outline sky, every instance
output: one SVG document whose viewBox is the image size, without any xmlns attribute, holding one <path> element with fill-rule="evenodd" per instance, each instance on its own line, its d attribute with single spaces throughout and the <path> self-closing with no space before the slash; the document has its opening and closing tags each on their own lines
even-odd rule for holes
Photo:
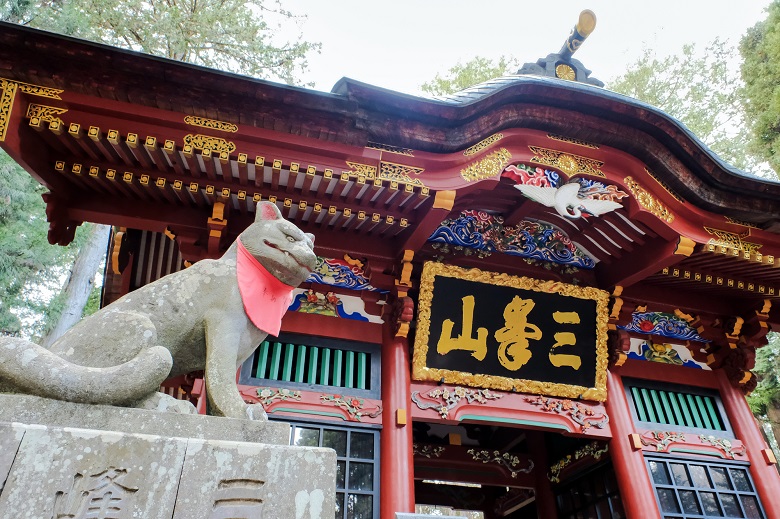
<svg viewBox="0 0 780 519">
<path fill-rule="evenodd" d="M 321 54 L 311 56 L 304 82 L 314 82 L 314 89 L 328 91 L 343 76 L 392 90 L 421 95 L 420 85 L 457 63 L 478 56 L 494 58 L 504 55 L 517 57 L 521 63 L 531 62 L 559 50 L 583 9 L 591 9 L 597 16 L 597 28 L 574 56 L 592 71 L 592 76 L 606 82 L 619 75 L 649 47 L 660 56 L 675 54 L 688 42 L 703 46 L 717 37 L 737 44 L 746 30 L 764 17 L 769 0 L 646 0 L 642 1 L 590 0 L 583 2 L 568 0 L 508 0 L 395 0 L 387 3 L 374 0 L 282 0 L 283 7 L 296 14 L 308 16 L 299 24 L 305 40 L 323 43 Z M 735 68 L 740 61 L 735 55 Z"/>
</svg>

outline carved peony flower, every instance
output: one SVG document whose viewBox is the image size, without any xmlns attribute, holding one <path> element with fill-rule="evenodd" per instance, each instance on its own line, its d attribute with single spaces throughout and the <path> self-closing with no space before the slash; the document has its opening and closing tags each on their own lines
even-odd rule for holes
<svg viewBox="0 0 780 519">
<path fill-rule="evenodd" d="M 357 399 L 353 399 L 349 402 L 352 407 L 356 407 L 356 408 L 361 406 L 361 401 Z"/>
<path fill-rule="evenodd" d="M 266 388 L 259 391 L 258 395 L 262 398 L 268 398 L 272 396 L 274 391 L 270 391 L 272 390 Z"/>
<path fill-rule="evenodd" d="M 652 331 L 654 327 L 653 323 L 648 320 L 644 319 L 639 322 L 639 329 L 645 332 L 649 332 Z"/>
</svg>

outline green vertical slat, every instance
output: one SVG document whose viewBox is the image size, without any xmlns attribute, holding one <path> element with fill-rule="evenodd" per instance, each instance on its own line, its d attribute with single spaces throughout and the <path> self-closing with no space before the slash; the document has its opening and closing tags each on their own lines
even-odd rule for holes
<svg viewBox="0 0 780 519">
<path fill-rule="evenodd" d="M 684 424 L 687 427 L 694 427 L 695 423 L 691 413 L 689 405 L 683 394 L 679 393 L 673 393 L 674 397 L 678 400 L 682 411 L 683 412 Z"/>
<path fill-rule="evenodd" d="M 674 425 L 682 426 L 684 425 L 684 421 L 678 402 L 673 393 L 663 392 L 664 397 L 668 398 L 673 412 L 674 413 L 675 421 Z"/>
<path fill-rule="evenodd" d="M 710 397 L 705 397 L 704 399 L 707 411 L 714 426 L 718 430 L 724 430 L 724 427 L 718 412 L 715 407 L 713 403 L 713 399 Z"/>
<path fill-rule="evenodd" d="M 268 352 L 270 345 L 268 341 L 263 341 L 259 349 L 258 367 L 254 375 L 255 378 L 266 378 L 266 371 L 268 363 Z"/>
<path fill-rule="evenodd" d="M 699 395 L 695 395 L 695 399 L 697 406 L 697 408 L 702 418 L 704 425 L 707 429 L 714 429 L 713 425 L 707 412 L 706 404 L 704 402 L 704 398 Z"/>
<path fill-rule="evenodd" d="M 670 422 L 666 417 L 664 408 L 661 404 L 658 394 L 658 390 L 650 390 L 649 392 L 651 396 L 653 402 L 653 406 L 655 410 L 658 422 L 659 423 L 667 424 Z"/>
<path fill-rule="evenodd" d="M 689 394 L 686 394 L 685 397 L 687 400 L 690 407 L 690 410 L 695 422 L 695 427 L 701 428 L 705 427 L 704 426 L 703 422 L 697 408 L 693 395 Z"/>
<path fill-rule="evenodd" d="M 306 364 L 306 346 L 301 344 L 297 345 L 297 354 L 296 365 L 294 378 L 296 382 L 303 382 Z"/>
<path fill-rule="evenodd" d="M 330 385 L 330 368 L 331 350 L 328 348 L 322 348 L 322 360 L 320 366 L 320 379 L 319 383 L 323 385 Z"/>
<path fill-rule="evenodd" d="M 643 402 L 638 388 L 634 387 L 631 387 L 631 392 L 634 403 L 636 408 L 639 421 L 646 422 L 648 421 L 647 416 Z"/>
<path fill-rule="evenodd" d="M 338 349 L 334 351 L 333 376 L 333 385 L 335 386 L 342 387 L 342 371 L 343 351 Z"/>
<path fill-rule="evenodd" d="M 295 345 L 288 343 L 285 346 L 284 360 L 283 369 L 283 381 L 291 381 L 293 365 L 294 347 Z"/>
<path fill-rule="evenodd" d="M 271 361 L 271 369 L 268 376 L 268 379 L 279 380 L 279 373 L 281 356 L 281 352 L 282 344 L 278 342 L 273 342 L 273 349 Z"/>
<path fill-rule="evenodd" d="M 640 390 L 642 397 L 648 416 L 648 422 L 658 423 L 657 418 L 655 412 L 653 408 L 652 400 L 649 395 L 647 389 L 641 388 Z"/>
<path fill-rule="evenodd" d="M 671 405 L 667 396 L 666 391 L 659 390 L 657 392 L 663 408 L 666 414 L 667 420 L 667 424 L 676 425 L 677 421 L 673 413 L 673 409 Z"/>
<path fill-rule="evenodd" d="M 312 346 L 309 351 L 309 372 L 307 382 L 311 384 L 316 384 L 316 378 L 318 365 L 317 364 L 319 351 L 319 347 Z"/>
<path fill-rule="evenodd" d="M 354 388 L 354 377 L 355 361 L 354 363 L 355 355 L 355 351 L 346 351 L 346 375 L 345 386 L 348 388 Z"/>
<path fill-rule="evenodd" d="M 363 390 L 367 389 L 366 384 L 367 353 L 362 352 L 357 353 L 357 388 Z"/>
</svg>

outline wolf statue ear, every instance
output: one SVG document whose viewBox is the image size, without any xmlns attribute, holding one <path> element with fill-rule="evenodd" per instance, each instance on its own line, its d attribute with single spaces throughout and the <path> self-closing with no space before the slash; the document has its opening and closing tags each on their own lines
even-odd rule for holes
<svg viewBox="0 0 780 519">
<path fill-rule="evenodd" d="M 283 217 L 276 204 L 269 202 L 263 201 L 258 203 L 256 207 L 256 211 L 255 222 L 258 222 L 262 220 L 273 220 L 282 219 Z"/>
</svg>

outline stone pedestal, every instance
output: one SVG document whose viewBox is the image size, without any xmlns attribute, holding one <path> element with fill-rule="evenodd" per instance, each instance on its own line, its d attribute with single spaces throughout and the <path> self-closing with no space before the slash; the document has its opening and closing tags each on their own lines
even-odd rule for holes
<svg viewBox="0 0 780 519">
<path fill-rule="evenodd" d="M 40 519 L 134 518 L 138 517 L 168 519 L 258 519 L 267 518 L 323 519 L 333 517 L 335 504 L 335 452 L 328 449 L 288 446 L 288 425 L 276 422 L 256 422 L 59 402 L 27 396 L 3 395 L 0 399 L 0 517 Z M 259 443 L 268 438 L 277 444 Z"/>
</svg>

